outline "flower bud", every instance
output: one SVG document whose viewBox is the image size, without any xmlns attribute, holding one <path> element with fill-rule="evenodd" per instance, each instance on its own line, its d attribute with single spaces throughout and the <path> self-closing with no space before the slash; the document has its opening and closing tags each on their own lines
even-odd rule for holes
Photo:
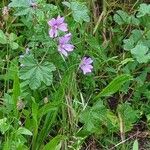
<svg viewBox="0 0 150 150">
<path fill-rule="evenodd" d="M 5 21 L 7 21 L 9 17 L 9 10 L 8 6 L 4 6 L 2 10 L 2 16 Z"/>
</svg>

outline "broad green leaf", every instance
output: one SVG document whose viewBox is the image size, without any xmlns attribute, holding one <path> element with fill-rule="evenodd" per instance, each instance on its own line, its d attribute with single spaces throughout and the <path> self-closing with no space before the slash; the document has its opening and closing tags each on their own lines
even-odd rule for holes
<svg viewBox="0 0 150 150">
<path fill-rule="evenodd" d="M 23 127 L 19 127 L 17 131 L 18 134 L 21 134 L 28 135 L 32 136 L 32 132 L 27 129 Z"/>
<path fill-rule="evenodd" d="M 38 20 L 40 21 L 44 21 L 45 18 L 44 13 L 42 10 L 37 10 L 35 14 L 36 14 Z"/>
<path fill-rule="evenodd" d="M 7 44 L 7 38 L 3 31 L 1 29 L 0 32 L 0 43 L 3 44 Z"/>
<path fill-rule="evenodd" d="M 141 44 L 137 45 L 136 46 L 136 47 L 132 49 L 131 48 L 131 53 L 132 53 L 139 63 L 147 63 L 150 59 L 150 55 L 149 48 L 148 47 Z"/>
<path fill-rule="evenodd" d="M 129 18 L 128 23 L 131 24 L 135 25 L 139 25 L 140 23 L 139 19 L 138 19 L 134 16 L 132 14 Z"/>
<path fill-rule="evenodd" d="M 149 47 L 150 47 L 148 38 L 149 38 L 148 34 L 149 34 L 148 32 L 145 37 L 144 35 L 143 37 L 144 31 L 140 30 L 135 29 L 137 30 L 133 30 L 131 36 L 130 35 L 129 39 L 126 39 L 122 42 L 124 42 L 124 45 L 123 46 L 125 50 L 130 50 L 132 55 L 133 55 L 134 59 L 135 57 L 136 59 L 139 63 L 146 63 L 150 60 L 150 56 Z"/>
<path fill-rule="evenodd" d="M 124 22 L 125 24 L 129 16 L 127 13 L 121 10 L 118 10 L 114 16 L 114 21 L 120 25 L 124 24 Z"/>
<path fill-rule="evenodd" d="M 133 144 L 133 149 L 131 150 L 139 150 L 138 141 L 136 139 Z"/>
<path fill-rule="evenodd" d="M 108 86 L 103 89 L 100 93 L 101 94 L 98 94 L 97 98 L 100 97 L 105 96 L 109 96 L 115 93 L 120 90 L 123 85 L 128 81 L 132 80 L 132 76 L 125 74 L 118 76 L 114 79 L 112 79 L 114 80 L 110 82 Z"/>
<path fill-rule="evenodd" d="M 146 15 L 150 15 L 150 5 L 144 4 L 146 3 L 144 3 L 140 5 L 138 12 L 137 17 L 142 17 Z"/>
<path fill-rule="evenodd" d="M 72 11 L 73 17 L 76 22 L 80 22 L 80 23 L 84 21 L 87 22 L 91 21 L 90 20 L 90 18 L 88 14 L 88 9 L 86 5 L 84 5 L 84 3 L 77 2 L 73 2 L 67 3 L 69 2 L 65 3 L 67 2 L 63 3 L 64 4 L 69 7 Z"/>
<path fill-rule="evenodd" d="M 20 8 L 16 14 L 15 12 L 15 16 L 21 16 L 29 14 L 31 11 L 32 13 L 32 8 L 28 7 L 30 8 L 21 9 L 20 11 Z"/>
<path fill-rule="evenodd" d="M 17 13 L 16 11 L 15 15 L 17 16 L 21 16 L 34 13 L 34 10 L 31 6 L 32 1 L 30 0 L 11 0 L 13 1 L 9 4 L 9 8 L 10 7 L 16 8 Z"/>
<path fill-rule="evenodd" d="M 12 7 L 29 7 L 30 6 L 29 3 L 30 5 L 29 1 L 30 0 L 11 0 L 10 4 L 7 6 Z"/>
<path fill-rule="evenodd" d="M 12 42 L 16 40 L 17 39 L 17 35 L 13 33 L 10 33 L 8 37 L 10 42 Z"/>
<path fill-rule="evenodd" d="M 61 141 L 66 138 L 64 137 L 66 136 L 58 135 L 52 139 L 48 144 L 46 144 L 42 150 L 60 150 L 61 148 Z"/>
<path fill-rule="evenodd" d="M 113 18 L 115 22 L 119 24 L 119 25 L 128 24 L 139 25 L 140 21 L 136 18 L 135 17 L 134 15 L 129 15 L 125 12 L 121 10 L 118 10 L 114 16 Z"/>
<path fill-rule="evenodd" d="M 133 127 L 134 123 L 136 123 L 136 120 L 137 122 L 140 116 L 139 112 L 138 110 L 134 110 L 129 103 L 122 103 L 124 104 L 119 104 L 117 110 L 121 115 L 121 119 L 122 117 L 125 132 L 130 131 Z"/>
<path fill-rule="evenodd" d="M 130 35 L 129 39 L 127 39 L 123 40 L 124 44 L 123 47 L 125 50 L 129 50 L 133 49 L 138 42 L 141 41 L 143 36 L 142 37 L 143 31 L 142 30 L 138 30 L 136 29 L 131 32 L 131 37 Z"/>
<path fill-rule="evenodd" d="M 11 48 L 14 50 L 18 48 L 20 46 L 15 42 L 11 42 L 13 43 L 10 43 Z"/>
<path fill-rule="evenodd" d="M 123 46 L 124 50 L 132 50 L 130 49 L 134 48 L 134 42 L 135 44 L 134 39 L 125 39 L 124 41 L 123 39 L 124 45 Z"/>
<path fill-rule="evenodd" d="M 110 110 L 108 108 L 106 115 L 107 121 L 107 125 L 106 123 L 107 128 L 111 131 L 118 131 L 119 129 L 119 120 L 117 115 L 114 114 L 116 113 L 114 113 Z"/>
<path fill-rule="evenodd" d="M 10 94 L 5 94 L 4 97 L 4 102 L 3 102 L 5 106 L 5 111 L 10 112 L 11 112 L 15 109 L 13 108 L 17 106 L 15 104 L 14 106 L 14 101 L 12 97 L 13 96 L 8 95 Z"/>
<path fill-rule="evenodd" d="M 51 63 L 50 62 L 38 63 L 38 61 L 32 56 L 34 55 L 25 55 L 25 57 L 20 61 L 23 66 L 20 70 L 20 78 L 24 80 L 29 80 L 29 85 L 32 90 L 34 90 L 40 87 L 42 83 L 43 83 L 48 86 L 51 85 L 53 78 L 52 70 L 53 71 L 55 71 L 55 66 Z"/>
<path fill-rule="evenodd" d="M 103 104 L 103 102 L 101 101 L 96 102 L 92 107 L 87 107 L 80 115 L 80 120 L 83 124 L 84 122 L 84 129 L 91 133 L 95 133 L 100 132 L 100 128 L 103 123 L 106 122 L 106 116 L 107 110 Z"/>
</svg>

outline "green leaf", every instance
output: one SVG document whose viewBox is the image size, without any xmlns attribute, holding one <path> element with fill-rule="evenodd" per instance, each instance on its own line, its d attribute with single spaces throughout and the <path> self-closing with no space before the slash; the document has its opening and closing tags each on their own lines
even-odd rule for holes
<svg viewBox="0 0 150 150">
<path fill-rule="evenodd" d="M 34 55 L 25 55 L 25 57 L 21 60 L 21 64 L 24 66 L 20 69 L 20 78 L 24 80 L 29 80 L 29 85 L 32 90 L 35 90 L 41 86 L 42 82 L 46 85 L 49 86 L 51 85 L 53 78 L 52 70 L 53 71 L 55 71 L 55 66 L 51 63 L 50 62 L 38 63 L 38 61 L 32 56 Z"/>
<path fill-rule="evenodd" d="M 121 10 L 118 10 L 114 16 L 114 21 L 120 25 L 124 24 L 124 22 L 125 24 L 129 16 L 127 13 Z"/>
<path fill-rule="evenodd" d="M 51 140 L 48 144 L 46 144 L 42 150 L 60 150 L 61 148 L 61 142 L 65 137 L 66 136 L 58 135 L 56 137 Z"/>
<path fill-rule="evenodd" d="M 147 63 L 150 59 L 150 55 L 149 48 L 148 47 L 141 44 L 137 45 L 136 46 L 136 47 L 132 49 L 131 48 L 131 53 L 132 53 L 139 63 Z"/>
<path fill-rule="evenodd" d="M 121 89 L 122 85 L 123 85 L 128 81 L 132 80 L 132 76 L 126 74 L 122 74 L 124 75 L 117 76 L 114 80 L 110 82 L 108 86 L 103 89 L 100 93 L 101 94 L 98 94 L 97 98 L 100 97 L 105 96 L 109 96 L 115 93 Z"/>
<path fill-rule="evenodd" d="M 39 109 L 38 114 L 38 118 L 43 118 L 41 117 L 51 111 L 56 111 L 58 108 L 58 106 L 53 104 L 54 103 L 50 103 L 46 104 Z"/>
<path fill-rule="evenodd" d="M 119 25 L 128 24 L 139 25 L 140 21 L 136 18 L 135 19 L 134 15 L 129 15 L 125 12 L 121 10 L 118 10 L 114 16 L 113 18 L 115 22 L 119 24 Z"/>
<path fill-rule="evenodd" d="M 107 110 L 103 104 L 103 102 L 101 101 L 96 102 L 92 107 L 87 107 L 80 115 L 80 120 L 83 124 L 84 122 L 84 127 L 88 132 L 95 133 L 100 132 L 100 128 L 102 124 L 106 121 L 106 116 Z"/>
<path fill-rule="evenodd" d="M 38 113 L 39 107 L 37 103 L 36 103 L 34 98 L 32 98 L 32 116 L 36 123 L 37 121 Z"/>
<path fill-rule="evenodd" d="M 148 5 L 144 3 L 142 4 L 141 4 L 138 11 L 139 11 L 137 15 L 137 17 L 142 17 L 146 15 L 150 15 L 150 5 Z"/>
<path fill-rule="evenodd" d="M 10 0 L 13 2 L 9 2 L 11 3 L 7 6 L 11 7 L 15 7 L 13 8 L 18 7 L 29 7 L 30 5 L 29 1 L 27 0 Z"/>
<path fill-rule="evenodd" d="M 18 134 L 21 134 L 28 135 L 32 136 L 32 132 L 27 129 L 23 127 L 19 127 L 17 131 Z"/>
<path fill-rule="evenodd" d="M 65 1 L 61 3 L 69 8 L 71 7 L 71 4 L 69 2 Z"/>
<path fill-rule="evenodd" d="M 17 12 L 14 14 L 17 16 L 21 16 L 34 13 L 34 9 L 31 7 L 31 3 L 30 0 L 12 0 L 12 1 L 9 5 L 9 7 L 17 8 L 16 9 Z"/>
<path fill-rule="evenodd" d="M 1 29 L 0 32 L 0 43 L 3 44 L 7 44 L 7 38 L 3 31 Z"/>
<path fill-rule="evenodd" d="M 130 15 L 129 22 L 130 23 L 134 25 L 139 25 L 140 23 L 140 21 L 132 15 L 131 17 Z"/>
<path fill-rule="evenodd" d="M 149 40 L 147 40 L 149 37 L 149 33 L 146 34 L 146 36 L 142 36 L 144 35 L 144 31 L 140 30 L 136 30 L 138 29 L 134 30 L 133 29 L 131 36 L 130 35 L 129 39 L 126 39 L 122 42 L 124 42 L 124 45 L 123 46 L 125 50 L 130 50 L 132 55 L 134 56 L 139 63 L 147 63 L 150 59 L 150 54 L 149 49 L 150 45 L 149 44 Z"/>
<path fill-rule="evenodd" d="M 88 22 L 90 21 L 90 18 L 88 14 L 88 10 L 87 6 L 84 5 L 84 3 L 76 2 L 72 2 L 71 1 L 70 6 L 69 6 L 68 2 L 67 5 L 68 6 L 71 8 L 74 20 L 77 22 L 81 22 L 80 23 L 83 21 Z"/>
<path fill-rule="evenodd" d="M 4 133 L 9 130 L 10 126 L 7 122 L 7 118 L 2 118 L 4 119 L 0 119 L 0 131 L 2 134 L 6 134 Z"/>
<path fill-rule="evenodd" d="M 123 48 L 126 50 L 130 50 L 134 48 L 136 44 L 140 41 L 142 41 L 142 36 L 143 38 L 142 34 L 143 36 L 143 31 L 142 30 L 138 30 L 136 29 L 131 32 L 131 37 L 130 35 L 129 39 L 127 39 L 123 40 L 124 43 Z"/>
<path fill-rule="evenodd" d="M 139 150 L 138 141 L 136 139 L 133 144 L 133 150 Z"/>
<path fill-rule="evenodd" d="M 17 39 L 17 35 L 13 33 L 10 33 L 8 37 L 10 42 L 12 42 L 16 40 Z"/>
<path fill-rule="evenodd" d="M 10 43 L 10 45 L 13 50 L 18 49 L 19 45 L 15 42 L 11 42 L 13 43 Z"/>
<path fill-rule="evenodd" d="M 140 116 L 139 111 L 135 110 L 131 107 L 129 103 L 124 103 L 119 105 L 118 106 L 117 111 L 121 114 L 121 118 L 122 118 L 124 124 L 123 124 L 125 132 L 130 131 L 132 129 L 135 122 L 138 121 L 138 120 Z"/>
<path fill-rule="evenodd" d="M 124 50 L 132 50 L 130 49 L 134 48 L 134 42 L 135 44 L 134 39 L 125 39 L 124 41 L 123 39 L 124 45 L 123 46 Z"/>
<path fill-rule="evenodd" d="M 30 8 L 20 9 L 19 10 L 16 14 L 15 12 L 15 16 L 21 16 L 29 14 L 31 11 L 32 13 L 32 8 L 28 7 Z"/>
</svg>

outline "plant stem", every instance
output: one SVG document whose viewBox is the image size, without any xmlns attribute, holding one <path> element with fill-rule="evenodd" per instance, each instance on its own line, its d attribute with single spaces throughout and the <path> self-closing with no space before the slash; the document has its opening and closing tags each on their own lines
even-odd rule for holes
<svg viewBox="0 0 150 150">
<path fill-rule="evenodd" d="M 125 142 L 125 138 L 124 125 L 123 120 L 120 112 L 118 112 L 119 121 L 120 125 L 120 133 L 122 143 L 124 140 Z M 124 150 L 125 149 L 125 145 L 123 143 L 122 149 Z"/>
</svg>

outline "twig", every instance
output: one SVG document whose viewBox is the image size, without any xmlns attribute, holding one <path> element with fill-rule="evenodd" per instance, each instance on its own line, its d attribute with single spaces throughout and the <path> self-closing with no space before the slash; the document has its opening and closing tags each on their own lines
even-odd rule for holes
<svg viewBox="0 0 150 150">
<path fill-rule="evenodd" d="M 122 144 L 134 137 L 138 135 L 139 133 L 139 132 L 130 137 L 124 140 L 117 144 L 113 147 L 108 150 L 112 150 Z"/>
</svg>

